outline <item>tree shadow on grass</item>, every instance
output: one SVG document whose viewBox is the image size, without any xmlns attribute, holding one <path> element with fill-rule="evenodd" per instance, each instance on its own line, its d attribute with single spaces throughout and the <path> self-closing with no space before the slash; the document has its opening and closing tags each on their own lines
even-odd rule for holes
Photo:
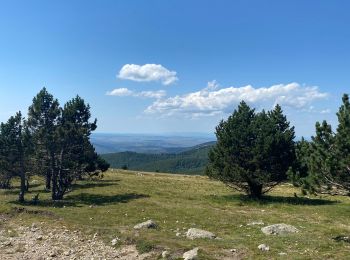
<svg viewBox="0 0 350 260">
<path fill-rule="evenodd" d="M 122 203 L 126 203 L 132 200 L 145 198 L 149 198 L 149 195 L 130 193 L 114 195 L 105 195 L 85 193 L 81 193 L 76 195 L 66 195 L 63 200 L 58 200 L 54 201 L 50 199 L 46 199 L 40 200 L 40 196 L 38 201 L 34 202 L 30 200 L 26 200 L 25 202 L 21 203 L 17 201 L 12 201 L 8 203 L 20 206 L 25 206 L 48 207 L 53 207 L 57 208 L 70 207 L 82 207 L 82 205 L 89 205 L 102 206 L 111 204 Z"/>
<path fill-rule="evenodd" d="M 279 204 L 300 205 L 311 206 L 330 205 L 334 204 L 339 203 L 338 201 L 322 199 L 301 197 L 292 197 L 278 196 L 264 195 L 261 199 L 257 200 L 258 199 L 253 199 L 247 195 L 239 194 L 232 194 L 234 195 L 216 196 L 210 196 L 213 201 L 224 202 L 234 202 L 250 204 Z"/>
<path fill-rule="evenodd" d="M 78 189 L 86 189 L 99 187 L 103 187 L 117 185 L 120 180 L 112 180 L 114 181 L 106 180 L 97 180 L 99 181 L 87 182 L 79 182 L 73 185 L 72 186 L 73 190 Z"/>
<path fill-rule="evenodd" d="M 1 189 L 2 193 L 6 195 L 14 195 L 19 194 L 20 187 L 19 185 L 15 185 L 8 189 Z M 37 190 L 33 190 L 38 187 L 42 186 L 44 185 L 40 183 L 36 183 L 34 184 L 30 184 L 29 189 L 29 191 L 25 193 L 31 194 L 29 193 L 35 193 L 39 191 Z"/>
<path fill-rule="evenodd" d="M 79 193 L 81 194 L 73 195 L 68 195 L 65 200 L 69 201 L 73 201 L 79 204 L 92 205 L 103 205 L 119 203 L 126 203 L 132 200 L 145 198 L 149 198 L 149 195 L 140 194 L 134 193 L 130 193 L 114 195 L 103 195 L 97 194 L 83 193 Z"/>
</svg>

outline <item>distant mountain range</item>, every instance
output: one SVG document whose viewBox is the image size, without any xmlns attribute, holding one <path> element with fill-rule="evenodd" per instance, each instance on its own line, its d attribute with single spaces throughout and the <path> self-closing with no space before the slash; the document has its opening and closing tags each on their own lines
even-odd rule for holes
<svg viewBox="0 0 350 260">
<path fill-rule="evenodd" d="M 101 156 L 110 163 L 112 168 L 126 168 L 132 170 L 173 173 L 194 174 L 204 174 L 205 167 L 208 161 L 208 153 L 210 149 L 216 142 L 212 141 L 188 148 L 175 148 L 179 150 L 172 153 L 139 153 L 130 151 L 106 154 L 102 154 Z"/>
<path fill-rule="evenodd" d="M 178 134 L 151 135 L 149 134 L 117 134 L 95 133 L 90 137 L 96 151 L 100 154 L 112 153 L 130 151 L 128 152 L 147 153 L 157 154 L 166 153 L 178 153 L 183 151 L 186 149 L 197 145 L 216 140 L 213 135 L 197 133 L 199 134 Z"/>
</svg>

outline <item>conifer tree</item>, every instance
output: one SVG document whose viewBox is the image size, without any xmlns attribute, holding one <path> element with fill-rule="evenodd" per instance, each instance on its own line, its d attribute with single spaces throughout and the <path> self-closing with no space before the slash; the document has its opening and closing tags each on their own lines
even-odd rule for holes
<svg viewBox="0 0 350 260">
<path fill-rule="evenodd" d="M 32 151 L 32 147 L 30 143 L 30 135 L 26 123 L 22 117 L 21 112 L 17 112 L 15 116 L 10 117 L 6 123 L 2 123 L 0 129 L 1 132 L 0 137 L 2 145 L 1 156 L 3 164 L 1 168 L 3 172 L 7 172 L 7 175 L 9 179 L 13 177 L 20 177 L 20 186 L 19 201 L 22 202 L 24 201 L 24 196 L 26 189 L 26 173 L 29 168 L 29 161 L 30 155 Z"/>
<path fill-rule="evenodd" d="M 28 125 L 33 138 L 33 143 L 35 148 L 36 172 L 45 176 L 46 180 L 46 189 L 51 189 L 51 178 L 54 173 L 56 165 L 55 164 L 55 158 L 57 150 L 57 125 L 60 118 L 61 111 L 59 105 L 58 100 L 53 97 L 44 87 L 33 99 L 33 103 L 28 110 Z"/>
<path fill-rule="evenodd" d="M 321 125 L 318 121 L 316 124 L 316 135 L 312 139 L 310 146 L 310 154 L 308 162 L 308 176 L 302 180 L 305 190 L 306 190 L 312 193 L 327 193 L 350 194 L 350 110 L 349 97 L 345 94 L 342 99 L 343 103 L 340 107 L 337 114 L 338 120 L 338 126 L 336 132 L 332 132 L 332 127 L 324 120 Z"/>
<path fill-rule="evenodd" d="M 206 170 L 206 174 L 210 177 L 224 182 L 229 186 L 241 191 L 245 192 L 254 198 L 260 198 L 262 195 L 287 178 L 286 174 L 288 169 L 294 161 L 294 128 L 289 126 L 289 123 L 284 115 L 280 106 L 276 106 L 273 111 L 256 113 L 243 100 L 230 117 L 225 121 L 221 121 L 216 128 L 217 143 L 209 153 L 209 163 Z"/>
</svg>

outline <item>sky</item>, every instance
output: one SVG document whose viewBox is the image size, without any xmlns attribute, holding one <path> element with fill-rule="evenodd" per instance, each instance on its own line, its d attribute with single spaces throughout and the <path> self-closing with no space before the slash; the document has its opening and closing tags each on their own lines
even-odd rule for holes
<svg viewBox="0 0 350 260">
<path fill-rule="evenodd" d="M 33 98 L 44 86 L 63 104 L 78 94 L 90 104 L 92 115 L 98 119 L 98 132 L 119 133 L 213 133 L 218 122 L 232 113 L 240 101 L 244 100 L 257 110 L 273 108 L 276 103 L 281 105 L 288 119 L 295 127 L 297 136 L 310 136 L 314 134 L 315 121 L 326 120 L 336 127 L 337 122 L 336 113 L 341 103 L 342 94 L 350 92 L 350 2 L 336 0 L 252 1 L 160 0 L 106 1 L 69 0 L 55 1 L 34 1 L 0 0 L 0 121 L 5 121 L 19 109 L 25 114 Z"/>
</svg>

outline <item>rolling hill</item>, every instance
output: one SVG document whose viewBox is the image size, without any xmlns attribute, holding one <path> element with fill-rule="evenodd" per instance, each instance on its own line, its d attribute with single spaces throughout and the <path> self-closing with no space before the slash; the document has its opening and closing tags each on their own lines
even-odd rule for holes
<svg viewBox="0 0 350 260">
<path fill-rule="evenodd" d="M 189 148 L 184 148 L 180 151 L 176 153 L 170 153 L 152 154 L 148 153 L 124 152 L 105 154 L 100 155 L 110 163 L 112 168 L 121 168 L 124 166 L 131 170 L 158 172 L 174 173 L 197 174 L 204 174 L 204 170 L 208 160 L 208 152 L 215 142 L 208 142 Z"/>
<path fill-rule="evenodd" d="M 129 151 L 139 153 L 161 154 L 162 153 L 177 153 L 194 146 L 215 140 L 214 136 L 209 134 L 193 133 L 159 134 L 158 135 L 152 134 L 126 134 L 104 133 L 92 133 L 91 140 L 98 154 L 116 153 Z"/>
</svg>

